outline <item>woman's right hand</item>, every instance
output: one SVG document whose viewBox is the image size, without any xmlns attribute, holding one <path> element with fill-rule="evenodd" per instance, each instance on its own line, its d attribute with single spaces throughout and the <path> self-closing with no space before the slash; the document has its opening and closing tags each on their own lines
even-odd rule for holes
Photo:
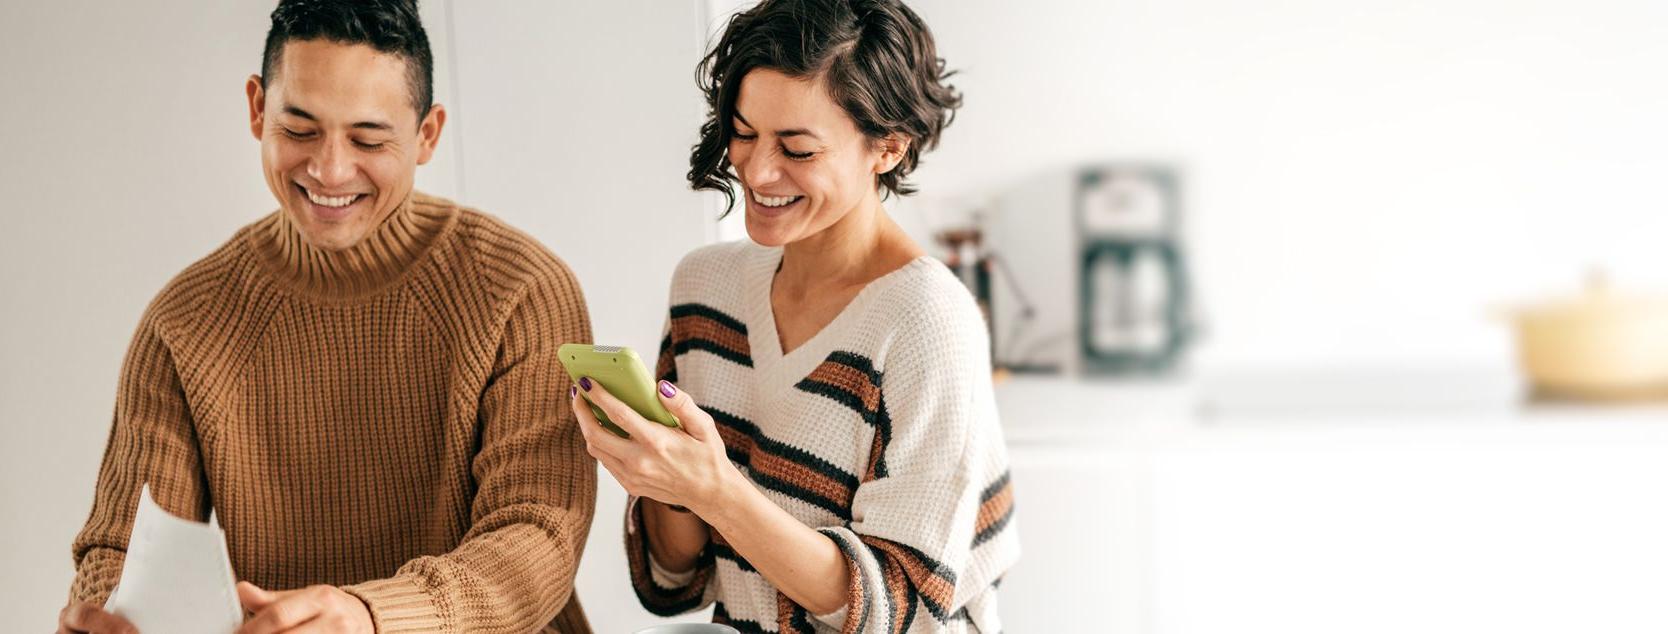
<svg viewBox="0 0 1668 634">
<path fill-rule="evenodd" d="M 122 617 L 106 611 L 99 605 L 88 602 L 80 602 L 65 607 L 60 613 L 58 634 L 138 634 L 138 629 Z"/>
</svg>

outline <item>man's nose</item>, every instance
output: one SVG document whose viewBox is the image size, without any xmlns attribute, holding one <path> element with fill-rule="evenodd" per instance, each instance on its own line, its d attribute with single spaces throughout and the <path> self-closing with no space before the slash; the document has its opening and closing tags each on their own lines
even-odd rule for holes
<svg viewBox="0 0 1668 634">
<path fill-rule="evenodd" d="M 327 188 L 342 185 L 352 180 L 357 170 L 352 149 L 345 147 L 345 141 L 330 141 L 320 145 L 318 151 L 309 162 L 307 172 L 310 177 Z"/>
</svg>

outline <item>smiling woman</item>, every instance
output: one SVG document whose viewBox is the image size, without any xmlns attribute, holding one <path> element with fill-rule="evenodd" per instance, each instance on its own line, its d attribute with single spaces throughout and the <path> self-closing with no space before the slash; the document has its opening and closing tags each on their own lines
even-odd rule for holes
<svg viewBox="0 0 1668 634">
<path fill-rule="evenodd" d="M 713 605 L 714 620 L 748 631 L 1001 631 L 995 587 L 1019 555 L 1007 458 L 992 395 L 987 337 L 980 312 L 963 286 L 907 236 L 881 205 L 886 196 L 914 191 L 903 179 L 935 143 L 960 103 L 924 23 L 897 0 L 768 0 L 732 18 L 721 40 L 700 65 L 710 113 L 689 161 L 692 187 L 742 195 L 749 242 L 714 245 L 687 255 L 673 277 L 668 325 L 658 362 L 661 398 L 684 426 L 669 430 L 649 423 L 583 377 L 573 403 L 590 451 L 635 498 L 627 513 L 627 552 L 634 589 L 645 608 L 667 616 Z M 586 400 L 633 435 L 625 440 L 599 430 Z"/>
</svg>

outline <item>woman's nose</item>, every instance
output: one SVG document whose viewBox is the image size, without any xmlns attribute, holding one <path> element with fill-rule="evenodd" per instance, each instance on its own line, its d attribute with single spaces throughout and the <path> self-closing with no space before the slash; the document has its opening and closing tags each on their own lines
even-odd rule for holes
<svg viewBox="0 0 1668 634">
<path fill-rule="evenodd" d="M 781 172 L 775 156 L 770 152 L 764 152 L 754 151 L 746 158 L 745 162 L 740 168 L 741 174 L 749 187 L 758 188 L 772 183 L 780 178 Z"/>
</svg>

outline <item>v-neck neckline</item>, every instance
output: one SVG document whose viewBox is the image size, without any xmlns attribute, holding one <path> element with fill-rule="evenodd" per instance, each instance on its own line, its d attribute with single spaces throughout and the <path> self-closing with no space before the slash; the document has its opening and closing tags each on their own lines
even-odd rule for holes
<svg viewBox="0 0 1668 634">
<path fill-rule="evenodd" d="M 771 294 L 775 274 L 782 258 L 782 248 L 760 248 L 745 272 L 748 276 L 747 291 L 749 345 L 756 368 L 766 376 L 775 376 L 794 383 L 807 376 L 830 354 L 853 323 L 858 321 L 877 294 L 913 270 L 934 260 L 929 255 L 919 256 L 869 282 L 826 324 L 813 335 L 785 354 L 782 349 Z"/>
</svg>

